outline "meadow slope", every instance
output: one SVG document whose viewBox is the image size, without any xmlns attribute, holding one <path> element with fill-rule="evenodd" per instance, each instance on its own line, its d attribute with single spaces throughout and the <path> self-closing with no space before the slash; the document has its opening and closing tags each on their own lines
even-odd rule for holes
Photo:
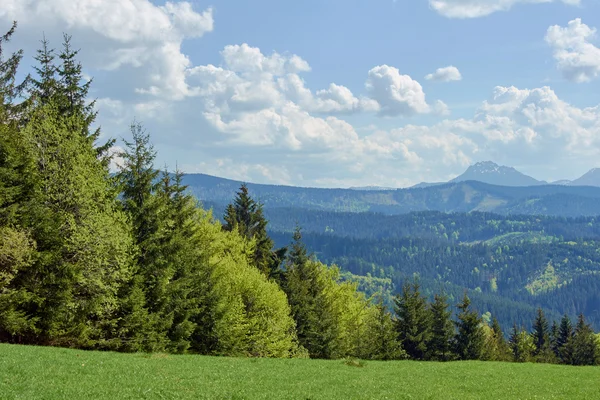
<svg viewBox="0 0 600 400">
<path fill-rule="evenodd" d="M 367 362 L 361 367 L 347 365 L 344 361 L 231 358 L 222 357 L 128 354 L 0 344 L 0 399 L 267 399 L 516 399 L 587 399 L 600 398 L 600 367 L 572 367 L 552 365 L 481 362 L 464 362 L 442 363 L 405 361 L 395 362 Z"/>
</svg>

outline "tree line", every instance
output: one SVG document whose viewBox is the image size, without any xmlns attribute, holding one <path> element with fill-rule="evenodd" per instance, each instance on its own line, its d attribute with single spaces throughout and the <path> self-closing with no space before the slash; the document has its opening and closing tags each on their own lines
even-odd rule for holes
<svg viewBox="0 0 600 400">
<path fill-rule="evenodd" d="M 92 128 L 96 118 L 95 103 L 88 100 L 91 81 L 83 79 L 82 66 L 67 34 L 58 52 L 44 39 L 36 56 L 35 73 L 17 83 L 17 72 L 23 53 L 3 54 L 3 46 L 13 35 L 16 24 L 0 40 L 0 342 L 136 352 L 140 351 L 266 357 L 394 359 L 428 357 L 437 345 L 420 328 L 429 322 L 429 314 L 413 313 L 398 297 L 397 317 L 392 315 L 383 303 L 366 297 L 354 283 L 342 280 L 339 268 L 321 263 L 305 248 L 300 227 L 295 230 L 291 244 L 277 248 L 268 233 L 262 205 L 251 197 L 243 184 L 226 210 L 221 223 L 188 193 L 181 171 L 159 171 L 155 167 L 156 152 L 141 123 L 132 122 L 117 174 L 110 173 L 112 139 L 100 144 L 101 130 Z M 467 359 L 477 355 L 469 335 L 486 328 L 465 298 L 451 350 L 443 351 L 442 357 Z M 438 321 L 432 317 L 430 331 L 436 332 L 449 321 Z M 417 331 L 405 312 L 416 314 Z M 575 339 L 581 336 L 576 329 L 571 342 L 575 354 Z M 423 336 L 425 347 L 414 341 Z"/>
<path fill-rule="evenodd" d="M 563 316 L 559 323 L 553 322 L 551 326 L 542 309 L 538 309 L 529 331 L 514 324 L 507 339 L 497 319 L 488 314 L 481 316 L 474 309 L 466 292 L 457 306 L 456 317 L 453 321 L 447 295 L 441 294 L 434 295 L 434 300 L 430 302 L 422 295 L 419 283 L 415 281 L 404 285 L 401 294 L 394 299 L 396 315 L 395 322 L 398 338 L 407 356 L 412 359 L 441 361 L 458 360 L 473 360 L 556 363 L 571 365 L 598 365 L 600 361 L 600 335 L 595 334 L 581 313 L 575 327 L 567 315 Z"/>
</svg>

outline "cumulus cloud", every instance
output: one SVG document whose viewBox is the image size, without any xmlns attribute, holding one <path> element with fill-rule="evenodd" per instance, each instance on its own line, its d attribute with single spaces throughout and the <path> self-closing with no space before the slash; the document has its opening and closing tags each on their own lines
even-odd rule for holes
<svg viewBox="0 0 600 400">
<path fill-rule="evenodd" d="M 439 68 L 433 73 L 426 75 L 425 79 L 434 81 L 443 82 L 458 81 L 462 80 L 462 76 L 460 72 L 457 67 L 451 66 Z"/>
<path fill-rule="evenodd" d="M 182 42 L 186 39 L 197 38 L 213 30 L 213 14 L 210 8 L 200 12 L 193 9 L 190 2 L 168 2 L 163 6 L 157 6 L 148 0 L 111 0 L 97 1 L 75 0 L 4 0 L 0 13 L 0 20 L 10 21 L 15 20 L 19 21 L 20 31 L 24 30 L 34 34 L 37 41 L 44 31 L 49 34 L 66 31 L 74 35 L 76 39 L 75 44 L 84 43 L 95 50 L 81 53 L 87 67 L 112 71 L 125 68 L 130 69 L 129 81 L 135 84 L 136 93 L 158 95 L 166 98 L 183 99 L 188 93 L 189 89 L 186 83 L 186 71 L 191 65 L 189 58 L 181 50 Z"/>
<path fill-rule="evenodd" d="M 600 75 L 600 48 L 596 47 L 592 42 L 597 37 L 595 28 L 591 28 L 585 24 L 579 18 L 569 22 L 567 26 L 563 27 L 556 25 L 549 27 L 545 38 L 547 43 L 553 48 L 553 54 L 554 58 L 557 62 L 557 67 L 562 72 L 566 79 L 576 82 L 586 82 Z"/>
<path fill-rule="evenodd" d="M 508 11 L 514 6 L 520 3 L 528 3 L 533 4 L 544 3 L 561 2 L 568 5 L 579 5 L 582 0 L 429 0 L 429 4 L 432 9 L 444 16 L 450 18 L 474 18 L 483 17 L 499 11 Z"/>
<path fill-rule="evenodd" d="M 365 86 L 370 97 L 380 105 L 380 114 L 388 116 L 409 115 L 428 113 L 432 110 L 428 104 L 427 104 L 422 86 L 408 75 L 402 75 L 397 68 L 386 65 L 382 65 L 372 68 L 368 73 L 368 78 Z"/>
</svg>

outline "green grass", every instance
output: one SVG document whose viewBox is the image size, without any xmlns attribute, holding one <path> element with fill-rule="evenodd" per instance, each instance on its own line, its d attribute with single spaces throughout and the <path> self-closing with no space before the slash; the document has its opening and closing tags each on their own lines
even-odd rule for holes
<svg viewBox="0 0 600 400">
<path fill-rule="evenodd" d="M 472 362 L 437 363 L 404 361 L 400 362 L 362 362 L 360 366 L 342 361 L 219 358 L 215 357 L 129 354 L 122 354 L 0 344 L 0 399 L 7 399 L 241 399 L 527 399 L 600 399 L 600 367 L 572 367 L 549 365 Z"/>
</svg>

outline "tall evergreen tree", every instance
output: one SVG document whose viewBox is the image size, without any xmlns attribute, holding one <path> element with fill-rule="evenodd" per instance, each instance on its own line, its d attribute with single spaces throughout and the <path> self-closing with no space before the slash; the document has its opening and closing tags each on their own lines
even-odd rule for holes
<svg viewBox="0 0 600 400">
<path fill-rule="evenodd" d="M 471 310 L 471 302 L 466 292 L 462 301 L 456 306 L 459 310 L 457 317 L 458 321 L 455 321 L 457 332 L 455 336 L 455 351 L 460 360 L 476 360 L 481 358 L 484 342 L 484 335 L 482 327 L 482 321 L 477 312 Z"/>
<path fill-rule="evenodd" d="M 431 313 L 427 306 L 426 299 L 421 295 L 419 282 L 415 282 L 411 284 L 407 283 L 403 285 L 402 293 L 394 298 L 396 317 L 396 328 L 398 336 L 403 348 L 409 357 L 413 359 L 422 360 L 426 358 L 428 351 L 428 344 L 431 339 Z"/>
<path fill-rule="evenodd" d="M 513 361 L 518 362 L 526 362 L 530 360 L 532 353 L 535 348 L 532 337 L 526 333 L 526 330 L 516 328 L 518 327 L 514 323 L 509 340 L 509 344 L 513 355 Z"/>
<path fill-rule="evenodd" d="M 436 294 L 434 297 L 434 302 L 430 305 L 431 319 L 432 317 L 431 328 L 431 338 L 428 344 L 429 358 L 434 360 L 443 361 L 449 361 L 452 357 L 452 340 L 454 336 L 454 326 L 451 319 L 451 312 L 447 300 L 447 296 Z"/>
<path fill-rule="evenodd" d="M 332 358 L 336 351 L 335 344 L 335 339 L 338 333 L 337 326 L 332 310 L 332 304 L 326 293 L 327 284 L 320 269 L 319 264 L 310 260 L 303 242 L 300 228 L 296 227 L 290 252 L 287 259 L 284 283 L 284 290 L 287 294 L 293 317 L 296 322 L 297 334 L 300 345 L 307 349 L 310 356 L 314 358 Z"/>
<path fill-rule="evenodd" d="M 586 323 L 584 315 L 580 314 L 578 318 L 578 322 L 572 339 L 573 345 L 572 365 L 598 365 L 600 362 L 600 356 L 598 347 L 596 341 L 596 337 L 589 324 Z"/>
<path fill-rule="evenodd" d="M 552 349 L 550 335 L 549 325 L 542 309 L 538 308 L 536 316 L 533 325 L 532 337 L 535 348 L 533 355 L 536 361 L 539 362 L 549 363 L 554 361 L 555 359 Z"/>
<path fill-rule="evenodd" d="M 506 361 L 510 360 L 510 350 L 505 338 L 503 331 L 497 319 L 494 316 L 491 327 L 493 333 L 495 342 L 496 354 L 495 361 Z"/>
<path fill-rule="evenodd" d="M 131 263 L 131 241 L 124 215 L 119 212 L 115 192 L 111 190 L 105 165 L 98 161 L 92 144 L 80 133 L 86 130 L 92 121 L 79 115 L 69 115 L 63 112 L 58 95 L 50 90 L 45 100 L 24 101 L 28 108 L 12 108 L 13 115 L 9 119 L 14 128 L 12 141 L 13 148 L 23 162 L 11 175 L 22 174 L 18 200 L 18 211 L 12 206 L 12 223 L 28 233 L 27 240 L 35 251 L 28 268 L 20 270 L 7 289 L 15 294 L 12 302 L 14 315 L 27 316 L 28 323 L 18 330 L 14 329 L 2 333 L 14 337 L 18 335 L 25 343 L 64 344 L 86 347 L 104 346 L 111 338 L 114 327 L 118 320 L 118 290 L 129 282 Z M 43 60 L 52 71 L 52 59 Z M 11 89 L 1 91 L 15 93 L 16 88 L 13 84 Z M 37 71 L 45 70 L 43 64 Z"/>
<path fill-rule="evenodd" d="M 382 360 L 395 360 L 404 358 L 406 354 L 402 348 L 400 342 L 398 341 L 396 332 L 391 314 L 387 311 L 387 307 L 384 305 L 383 298 L 380 296 L 375 308 L 374 320 L 371 323 L 370 329 L 368 333 L 368 338 L 370 342 L 369 350 L 367 355 L 369 359 Z"/>
<path fill-rule="evenodd" d="M 556 344 L 558 351 L 558 358 L 562 364 L 572 364 L 573 360 L 573 333 L 574 333 L 571 321 L 569 317 L 565 314 L 561 320 L 559 328 L 559 332 Z"/>
<path fill-rule="evenodd" d="M 286 248 L 273 250 L 274 243 L 267 233 L 267 221 L 263 214 L 263 208 L 262 204 L 256 202 L 250 195 L 246 184 L 242 185 L 237 193 L 233 203 L 227 206 L 224 218 L 225 224 L 223 228 L 227 231 L 237 230 L 244 237 L 255 242 L 253 257 L 254 265 L 268 277 L 276 279 L 280 277 L 280 267 L 285 257 Z"/>
</svg>

